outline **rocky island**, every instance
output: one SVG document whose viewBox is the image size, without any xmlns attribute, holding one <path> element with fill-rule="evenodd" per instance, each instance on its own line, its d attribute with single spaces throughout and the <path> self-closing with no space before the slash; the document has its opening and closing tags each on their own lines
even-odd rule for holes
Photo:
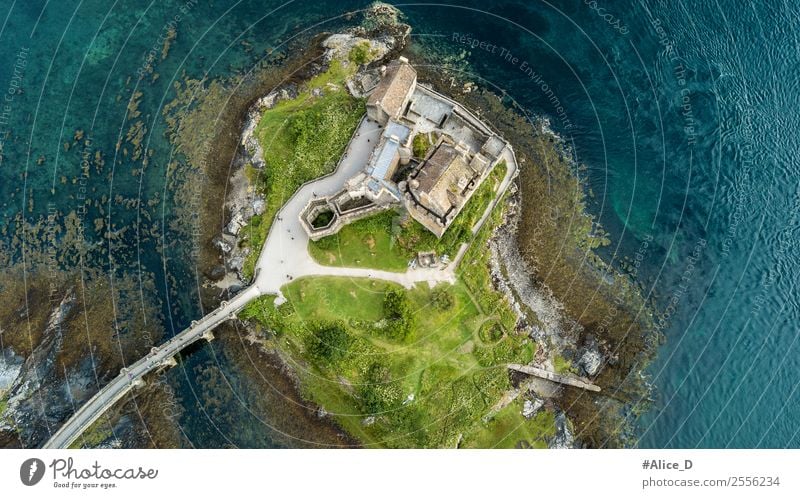
<svg viewBox="0 0 800 498">
<path fill-rule="evenodd" d="M 259 270 L 271 272 L 268 294 L 248 304 L 238 315 L 248 324 L 251 343 L 277 353 L 290 369 L 303 396 L 363 445 L 401 447 L 561 447 L 623 444 L 625 426 L 618 409 L 643 386 L 628 380 L 626 395 L 619 395 L 624 370 L 647 354 L 642 342 L 624 353 L 607 332 L 596 336 L 570 315 L 568 307 L 536 272 L 517 241 L 520 226 L 535 218 L 523 191 L 526 168 L 563 168 L 550 186 L 576 185 L 557 138 L 539 123 L 535 149 L 523 149 L 519 163 L 511 142 L 495 126 L 492 117 L 513 128 L 515 119 L 490 94 L 479 92 L 490 101 L 472 109 L 435 89 L 437 78 L 422 81 L 397 39 L 375 36 L 358 29 L 322 38 L 323 61 L 311 78 L 273 89 L 249 110 L 228 202 L 229 216 L 224 232 L 214 238 L 228 274 L 219 281 L 223 286 L 243 287 Z M 642 303 L 635 288 L 622 273 L 614 280 L 592 250 L 603 243 L 602 230 L 590 221 L 574 192 L 567 212 L 562 199 L 546 208 L 548 229 L 558 236 L 558 216 L 572 217 L 574 250 L 591 258 L 591 276 L 581 267 L 583 286 L 600 277 L 605 287 L 595 305 L 619 318 L 619 327 L 630 327 L 625 309 Z M 469 84 L 460 88 L 467 97 L 478 95 Z M 531 127 L 516 123 L 518 133 Z M 530 164 L 538 158 L 549 164 Z M 530 137 L 519 145 L 530 147 Z"/>
<path fill-rule="evenodd" d="M 129 336 L 126 352 L 135 359 L 115 378 L 119 363 L 105 361 L 102 379 L 81 379 L 80 409 L 74 414 L 61 399 L 57 413 L 37 414 L 26 408 L 38 391 L 29 380 L 39 374 L 52 377 L 53 391 L 63 384 L 50 362 L 43 373 L 32 367 L 37 354 L 57 354 L 51 339 L 35 340 L 33 348 L 7 341 L 0 379 L 0 432 L 10 436 L 26 423 L 38 432 L 18 438 L 25 444 L 45 444 L 45 427 L 62 426 L 55 443 L 89 446 L 120 446 L 118 434 L 161 447 L 181 444 L 175 420 L 153 409 L 154 400 L 175 397 L 160 377 L 190 343 L 217 336 L 249 378 L 263 377 L 262 369 L 274 369 L 291 417 L 320 427 L 313 439 L 301 434 L 303 445 L 390 447 L 601 447 L 629 445 L 627 416 L 647 399 L 647 385 L 640 373 L 655 345 L 650 309 L 630 275 L 609 266 L 594 252 L 608 240 L 585 206 L 585 188 L 565 145 L 544 120 L 525 117 L 498 96 L 446 70 L 435 69 L 407 42 L 410 30 L 394 7 L 376 3 L 356 27 L 315 37 L 310 48 L 274 62 L 269 68 L 225 80 L 176 83 L 177 98 L 163 109 L 170 139 L 188 160 L 170 164 L 178 200 L 202 191 L 205 204 L 177 206 L 181 219 L 202 218 L 199 259 L 208 314 L 163 344 L 156 337 Z M 55 329 L 72 320 L 73 291 L 68 282 L 60 284 L 64 299 L 52 314 L 40 317 L 41 328 Z M 60 362 L 65 372 L 88 361 L 78 355 Z M 144 427 L 130 419 L 144 407 Z M 288 434 L 286 445 L 301 444 L 300 437 Z"/>
</svg>

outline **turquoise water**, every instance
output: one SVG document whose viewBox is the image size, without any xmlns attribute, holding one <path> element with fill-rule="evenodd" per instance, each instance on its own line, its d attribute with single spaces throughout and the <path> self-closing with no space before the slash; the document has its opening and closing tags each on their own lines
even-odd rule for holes
<svg viewBox="0 0 800 498">
<path fill-rule="evenodd" d="M 797 78 L 798 5 L 745 5 L 732 9 L 695 2 L 580 2 L 477 2 L 455 6 L 399 5 L 414 27 L 414 45 L 490 88 L 505 92 L 523 108 L 550 118 L 551 126 L 568 140 L 594 194 L 591 206 L 615 241 L 604 253 L 609 260 L 644 254 L 637 277 L 665 314 L 663 329 L 666 340 L 649 372 L 655 388 L 652 408 L 636 423 L 643 447 L 800 447 L 798 341 L 798 239 L 800 235 L 797 150 L 800 100 Z M 99 200 L 120 196 L 143 200 L 139 210 L 104 201 L 103 212 L 92 206 L 84 218 L 88 228 L 96 217 L 109 217 L 118 227 L 132 226 L 107 254 L 97 252 L 89 263 L 104 268 L 109 276 L 125 271 L 154 273 L 171 320 L 165 326 L 174 331 L 201 314 L 196 287 L 176 284 L 192 277 L 191 241 L 169 239 L 174 202 L 165 186 L 166 165 L 174 153 L 164 139 L 159 107 L 171 99 L 171 82 L 183 75 L 212 77 L 247 67 L 267 50 L 317 24 L 333 25 L 331 18 L 364 3 L 328 2 L 124 2 L 6 2 L 0 9 L 0 91 L 22 86 L 0 109 L 0 132 L 7 133 L 0 175 L 4 225 L 34 201 L 27 220 L 47 213 L 48 202 L 67 212 L 78 207 L 81 183 L 77 182 L 83 150 L 103 150 L 105 165 L 88 179 L 87 197 Z M 178 14 L 177 35 L 167 58 L 156 62 L 157 81 L 143 80 L 142 114 L 153 153 L 143 175 L 133 174 L 142 164 L 115 152 L 115 143 L 129 128 L 124 111 L 136 84 L 137 71 L 169 22 Z M 195 405 L 193 367 L 169 374 L 187 394 L 185 427 L 196 427 L 190 437 L 199 447 L 226 444 L 269 446 L 269 438 L 245 435 L 235 427 L 221 427 Z M 245 395 L 231 401 L 238 425 L 261 424 L 249 411 Z M 188 367 L 225 361 L 210 348 L 193 353 Z M 92 145 L 63 148 L 78 128 L 92 137 Z M 152 230 L 160 236 L 137 241 L 137 236 Z M 89 240 L 101 235 L 86 229 Z"/>
</svg>

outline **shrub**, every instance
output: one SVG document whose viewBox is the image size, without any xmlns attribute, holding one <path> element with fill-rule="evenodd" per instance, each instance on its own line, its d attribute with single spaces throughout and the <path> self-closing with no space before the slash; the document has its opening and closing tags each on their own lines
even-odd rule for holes
<svg viewBox="0 0 800 498">
<path fill-rule="evenodd" d="M 312 325 L 311 332 L 306 339 L 306 348 L 308 355 L 314 360 L 326 364 L 334 364 L 341 360 L 346 354 L 351 343 L 351 339 L 343 322 L 331 322 Z"/>
<path fill-rule="evenodd" d="M 366 40 L 355 45 L 350 51 L 348 55 L 348 59 L 352 62 L 356 64 L 363 64 L 367 63 L 371 60 L 371 56 L 370 45 Z"/>
<path fill-rule="evenodd" d="M 367 370 L 364 378 L 364 382 L 360 389 L 360 396 L 364 410 L 368 413 L 376 413 L 384 411 L 399 403 L 402 397 L 402 392 L 399 386 L 392 381 L 390 370 L 387 366 L 379 363 L 373 363 Z"/>
<path fill-rule="evenodd" d="M 424 158 L 431 146 L 430 142 L 428 138 L 427 134 L 419 133 L 414 138 L 412 142 L 412 147 L 414 156 L 418 158 Z"/>
<path fill-rule="evenodd" d="M 455 297 L 449 288 L 443 287 L 437 287 L 432 291 L 431 298 L 432 303 L 435 308 L 440 311 L 446 311 L 452 308 L 455 303 Z"/>
<path fill-rule="evenodd" d="M 385 330 L 388 336 L 393 339 L 402 340 L 408 337 L 414 326 L 413 316 L 408 298 L 405 290 L 391 290 L 385 294 L 383 306 L 388 325 Z"/>
</svg>

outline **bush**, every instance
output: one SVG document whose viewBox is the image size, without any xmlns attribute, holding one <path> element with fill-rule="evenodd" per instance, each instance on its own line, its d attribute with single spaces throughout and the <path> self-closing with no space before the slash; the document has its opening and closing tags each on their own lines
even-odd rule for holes
<svg viewBox="0 0 800 498">
<path fill-rule="evenodd" d="M 409 336 L 414 326 L 413 316 L 408 298 L 405 290 L 391 290 L 385 294 L 383 306 L 388 325 L 385 330 L 388 336 L 393 339 L 402 340 Z"/>
<path fill-rule="evenodd" d="M 425 157 L 427 153 L 431 146 L 430 142 L 428 138 L 427 134 L 419 133 L 414 138 L 412 142 L 412 147 L 414 156 L 421 159 Z"/>
<path fill-rule="evenodd" d="M 348 59 L 352 62 L 356 64 L 364 64 L 370 61 L 372 57 L 371 58 L 370 44 L 366 40 L 355 45 L 350 51 L 348 55 Z"/>
<path fill-rule="evenodd" d="M 326 364 L 334 364 L 341 360 L 346 354 L 351 343 L 351 339 L 343 322 L 329 322 L 331 323 L 316 324 L 311 327 L 311 332 L 306 339 L 306 348 L 308 355 L 314 360 Z"/>
<path fill-rule="evenodd" d="M 402 392 L 400 388 L 396 383 L 392 382 L 391 374 L 388 367 L 379 363 L 373 363 L 367 370 L 364 378 L 364 382 L 360 389 L 360 395 L 363 407 L 366 413 L 378 413 L 391 408 L 398 403 L 399 403 L 402 397 Z"/>
</svg>

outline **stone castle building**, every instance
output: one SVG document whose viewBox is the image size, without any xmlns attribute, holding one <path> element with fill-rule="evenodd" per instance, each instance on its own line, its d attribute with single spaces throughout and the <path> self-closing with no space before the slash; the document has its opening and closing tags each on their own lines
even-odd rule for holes
<svg viewBox="0 0 800 498">
<path fill-rule="evenodd" d="M 378 123 L 384 129 L 363 170 L 348 180 L 335 195 L 312 199 L 301 214 L 301 221 L 310 238 L 316 240 L 335 233 L 345 224 L 395 206 L 403 206 L 411 216 L 438 237 L 442 236 L 492 169 L 501 159 L 504 149 L 510 146 L 486 125 L 456 102 L 418 83 L 416 70 L 402 57 L 381 69 L 381 77 L 367 99 L 367 118 Z M 419 133 L 430 143 L 431 137 L 436 137 L 424 157 L 414 157 L 412 143 Z"/>
</svg>

